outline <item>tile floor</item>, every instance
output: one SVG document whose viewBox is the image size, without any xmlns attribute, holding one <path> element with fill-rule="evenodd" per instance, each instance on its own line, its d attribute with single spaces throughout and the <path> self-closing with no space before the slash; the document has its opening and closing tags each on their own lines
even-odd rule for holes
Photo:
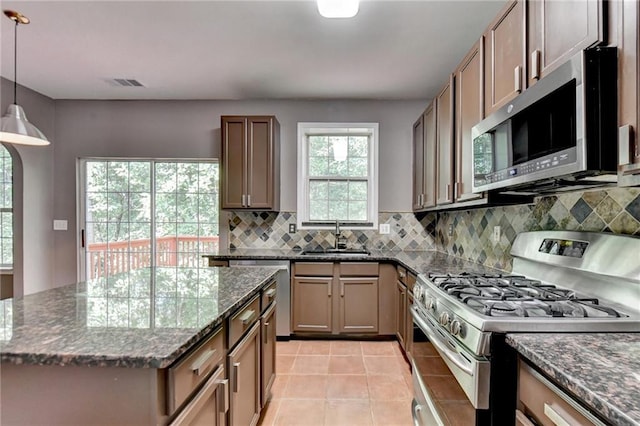
<svg viewBox="0 0 640 426">
<path fill-rule="evenodd" d="M 411 414 L 412 388 L 409 365 L 402 356 L 398 343 L 390 341 L 325 341 L 294 340 L 287 342 L 277 342 L 277 376 L 272 389 L 272 398 L 259 423 L 264 426 L 279 425 L 305 426 L 320 425 L 337 426 L 341 425 L 356 426 L 362 425 L 409 426 L 413 425 Z"/>
</svg>

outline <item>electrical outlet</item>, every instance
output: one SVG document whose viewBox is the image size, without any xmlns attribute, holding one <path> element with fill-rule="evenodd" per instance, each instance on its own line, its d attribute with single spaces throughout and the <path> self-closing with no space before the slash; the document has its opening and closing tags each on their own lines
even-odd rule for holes
<svg viewBox="0 0 640 426">
<path fill-rule="evenodd" d="M 379 233 L 382 234 L 390 234 L 390 224 L 380 224 L 379 227 Z"/>
<path fill-rule="evenodd" d="M 296 231 L 296 224 L 294 223 L 290 223 L 289 226 L 289 233 L 295 233 Z"/>
<path fill-rule="evenodd" d="M 492 240 L 494 243 L 498 243 L 500 241 L 501 237 L 501 227 L 499 226 L 494 226 L 493 230 L 492 239 Z"/>
<path fill-rule="evenodd" d="M 450 224 L 448 230 L 448 236 L 453 236 L 454 229 L 454 225 L 452 224 Z"/>
</svg>

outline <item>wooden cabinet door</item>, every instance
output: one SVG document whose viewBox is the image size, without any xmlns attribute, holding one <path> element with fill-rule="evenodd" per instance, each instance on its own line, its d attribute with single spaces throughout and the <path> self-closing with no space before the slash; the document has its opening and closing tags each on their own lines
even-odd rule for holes
<svg viewBox="0 0 640 426">
<path fill-rule="evenodd" d="M 424 116 L 423 115 L 413 124 L 413 198 L 412 207 L 415 212 L 423 208 L 424 188 L 423 189 L 424 181 Z"/>
<path fill-rule="evenodd" d="M 396 335 L 400 344 L 402 348 L 406 350 L 406 326 L 407 318 L 406 314 L 407 310 L 407 290 L 405 285 L 398 281 L 397 284 L 398 301 L 396 315 L 397 315 L 396 330 Z"/>
<path fill-rule="evenodd" d="M 462 202 L 482 198 L 484 193 L 472 193 L 473 181 L 473 142 L 471 132 L 472 128 L 483 119 L 483 70 L 482 39 L 474 45 L 456 71 L 456 151 L 456 173 L 455 196 L 456 202 Z"/>
<path fill-rule="evenodd" d="M 526 49 L 525 45 L 526 27 L 525 13 L 526 9 L 524 0 L 510 0 L 490 26 L 484 36 L 485 112 L 487 116 L 517 96 L 524 89 L 525 77 Z"/>
<path fill-rule="evenodd" d="M 437 165 L 436 161 L 437 151 L 437 127 L 435 102 L 432 102 L 427 108 L 423 114 L 424 130 L 424 162 L 423 203 L 423 208 L 434 207 L 436 204 L 436 197 L 435 193 L 437 177 Z"/>
<path fill-rule="evenodd" d="M 262 369 L 261 382 L 262 386 L 261 397 L 261 403 L 263 408 L 269 400 L 271 388 L 276 376 L 276 303 L 272 303 L 266 312 L 261 316 L 262 334 L 261 354 L 262 356 Z"/>
<path fill-rule="evenodd" d="M 245 206 L 247 185 L 246 178 L 246 154 L 247 150 L 246 141 L 246 117 L 236 117 L 226 116 L 222 118 L 222 138 L 221 155 L 222 161 L 221 174 L 220 178 L 221 182 L 222 204 L 221 208 L 226 209 L 240 209 Z"/>
<path fill-rule="evenodd" d="M 436 119 L 438 172 L 437 175 L 436 200 L 438 205 L 453 203 L 454 163 L 453 116 L 453 74 L 448 82 L 436 98 Z"/>
<path fill-rule="evenodd" d="M 293 279 L 293 287 L 292 328 L 294 332 L 313 332 L 332 333 L 332 292 L 333 278 L 329 277 L 307 277 L 295 276 Z"/>
<path fill-rule="evenodd" d="M 259 419 L 261 410 L 260 391 L 260 322 L 256 322 L 237 346 L 228 356 L 230 376 L 230 390 L 231 394 L 230 403 L 230 425 L 239 426 L 256 425 Z"/>
<path fill-rule="evenodd" d="M 246 206 L 253 209 L 270 209 L 273 207 L 274 193 L 274 151 L 273 128 L 273 117 L 248 117 L 247 124 L 247 184 L 248 182 Z"/>
<path fill-rule="evenodd" d="M 365 277 L 367 278 L 339 278 L 340 289 L 339 316 L 339 333 L 377 333 L 378 329 L 378 278 Z"/>
<path fill-rule="evenodd" d="M 226 425 L 227 385 L 228 381 L 225 378 L 225 369 L 221 366 L 207 381 L 177 417 L 171 422 L 170 426 L 222 426 Z"/>
<path fill-rule="evenodd" d="M 528 44 L 527 67 L 529 71 L 528 85 L 532 86 L 535 82 L 560 65 L 579 51 L 603 41 L 605 32 L 604 27 L 604 0 L 537 0 L 528 2 Z"/>
</svg>

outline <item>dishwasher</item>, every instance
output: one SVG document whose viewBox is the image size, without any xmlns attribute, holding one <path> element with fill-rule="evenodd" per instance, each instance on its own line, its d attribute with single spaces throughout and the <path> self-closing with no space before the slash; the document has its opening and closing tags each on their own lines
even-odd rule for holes
<svg viewBox="0 0 640 426">
<path fill-rule="evenodd" d="M 278 269 L 276 288 L 276 313 L 277 317 L 276 328 L 276 336 L 278 340 L 288 340 L 290 337 L 290 308 L 291 304 L 290 287 L 290 262 L 286 260 L 229 260 L 229 267 L 249 267 L 253 266 L 260 267 L 272 267 Z"/>
</svg>

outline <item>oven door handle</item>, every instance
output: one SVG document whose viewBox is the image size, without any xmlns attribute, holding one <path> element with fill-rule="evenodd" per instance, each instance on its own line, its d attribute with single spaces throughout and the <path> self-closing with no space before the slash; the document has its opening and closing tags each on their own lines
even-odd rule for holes
<svg viewBox="0 0 640 426">
<path fill-rule="evenodd" d="M 432 330 L 431 326 L 424 321 L 417 312 L 414 306 L 411 310 L 411 314 L 414 320 L 426 335 L 439 352 L 454 364 L 461 370 L 468 375 L 473 377 L 475 375 L 475 371 L 462 361 L 460 359 L 460 355 L 456 352 L 448 348 L 446 342 L 442 341 Z"/>
</svg>

